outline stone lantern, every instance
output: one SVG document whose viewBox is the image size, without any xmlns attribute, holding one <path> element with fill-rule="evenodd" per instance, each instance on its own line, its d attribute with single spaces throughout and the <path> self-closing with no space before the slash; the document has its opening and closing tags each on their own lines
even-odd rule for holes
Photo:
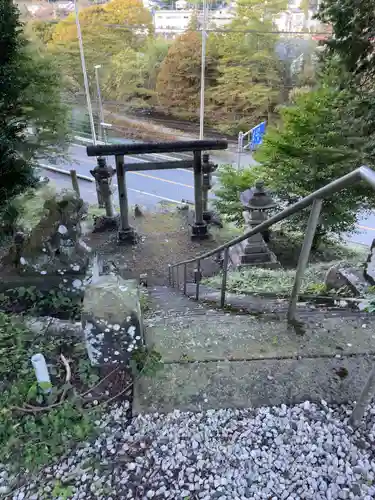
<svg viewBox="0 0 375 500">
<path fill-rule="evenodd" d="M 256 182 L 255 187 L 248 189 L 240 194 L 240 200 L 244 208 L 243 215 L 248 228 L 246 230 L 252 229 L 266 220 L 267 220 L 267 210 L 277 207 L 277 205 L 267 190 L 265 190 L 263 181 L 260 180 Z M 269 231 L 267 230 L 248 238 L 246 245 L 244 249 L 244 253 L 241 257 L 241 264 L 249 265 L 260 264 L 274 264 L 277 262 L 274 254 L 269 249 L 267 244 L 269 240 Z"/>
</svg>

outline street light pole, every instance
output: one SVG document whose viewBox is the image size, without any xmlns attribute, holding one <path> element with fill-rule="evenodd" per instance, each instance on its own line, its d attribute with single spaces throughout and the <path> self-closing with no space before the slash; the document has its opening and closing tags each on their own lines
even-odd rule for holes
<svg viewBox="0 0 375 500">
<path fill-rule="evenodd" d="M 206 49 L 206 40 L 207 36 L 206 32 L 207 22 L 207 15 L 208 11 L 207 6 L 207 0 L 203 0 L 203 12 L 202 35 L 202 41 L 201 64 L 201 75 L 200 98 L 200 123 L 199 138 L 201 141 L 204 137 L 204 107 L 205 103 L 204 99 L 205 93 L 205 71 Z"/>
<path fill-rule="evenodd" d="M 104 114 L 102 101 L 100 85 L 99 76 L 99 70 L 101 67 L 101 65 L 96 65 L 94 66 L 95 72 L 95 77 L 96 81 L 97 93 L 99 112 L 99 116 L 98 133 L 99 139 L 103 139 L 106 144 L 106 138 L 106 131 L 104 125 L 103 127 L 104 119 Z"/>
</svg>

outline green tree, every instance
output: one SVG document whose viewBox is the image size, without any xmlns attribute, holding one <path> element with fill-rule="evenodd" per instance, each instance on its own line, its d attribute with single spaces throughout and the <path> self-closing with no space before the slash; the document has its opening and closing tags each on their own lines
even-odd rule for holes
<svg viewBox="0 0 375 500">
<path fill-rule="evenodd" d="M 375 26 L 375 3 L 371 0 L 354 1 L 350 0 L 324 0 L 316 17 L 323 23 L 331 25 L 334 35 L 325 41 L 325 50 L 324 57 L 339 65 L 338 75 L 343 89 L 350 80 L 356 85 L 373 87 L 373 82 L 375 74 L 375 53 L 374 48 Z"/>
<path fill-rule="evenodd" d="M 328 183 L 350 172 L 363 164 L 373 165 L 375 160 L 374 127 L 363 112 L 365 108 L 374 104 L 375 102 L 359 100 L 355 94 L 345 90 L 341 91 L 324 86 L 319 89 L 296 96 L 295 105 L 281 108 L 281 122 L 279 128 L 270 128 L 256 157 L 261 163 L 269 185 L 278 194 L 279 198 L 288 204 L 297 200 L 322 187 Z M 372 189 L 362 183 L 336 194 L 324 201 L 317 239 L 327 234 L 353 231 L 359 213 L 374 207 L 375 197 Z M 305 231 L 308 211 L 304 211 L 286 221 L 291 227 Z"/>
<path fill-rule="evenodd" d="M 239 0 L 237 8 L 236 16 L 230 26 L 231 32 L 220 35 L 217 41 L 219 56 L 218 75 L 216 83 L 209 91 L 210 106 L 213 114 L 212 118 L 223 130 L 232 132 L 247 128 L 265 118 L 272 112 L 279 99 L 280 65 L 275 50 L 275 45 L 278 39 L 272 32 L 274 28 L 274 19 L 285 7 L 285 1 L 275 0 L 266 3 L 259 0 Z"/>
<path fill-rule="evenodd" d="M 113 0 L 107 4 L 91 6 L 80 10 L 80 22 L 85 51 L 86 64 L 90 82 L 94 80 L 94 65 L 101 64 L 105 70 L 110 66 L 112 57 L 129 48 L 136 50 L 140 49 L 153 31 L 151 12 L 144 8 L 141 0 Z M 74 12 L 58 23 L 53 31 L 52 38 L 49 44 L 49 49 L 59 62 L 62 71 L 66 76 L 67 87 L 74 92 L 83 88 L 83 80 L 76 25 Z"/>
<path fill-rule="evenodd" d="M 108 72 L 103 89 L 106 96 L 113 100 L 130 103 L 135 108 L 144 106 L 144 99 L 148 99 L 150 95 L 144 87 L 144 75 L 146 68 L 144 54 L 136 51 L 130 48 L 126 48 L 112 57 Z"/>
<path fill-rule="evenodd" d="M 68 139 L 67 128 L 67 111 L 61 102 L 60 87 L 60 76 L 50 59 L 39 52 L 37 47 L 28 42 L 23 33 L 23 27 L 19 19 L 19 12 L 11 0 L 5 0 L 0 3 L 0 44 L 2 49 L 0 53 L 0 174 L 1 178 L 0 199 L 0 207 L 4 207 L 14 196 L 20 193 L 33 183 L 33 165 L 40 156 L 50 155 L 63 150 Z"/>
<path fill-rule="evenodd" d="M 52 40 L 52 36 L 54 31 L 54 24 L 48 21 L 33 21 L 27 24 L 31 32 L 37 39 L 40 43 L 44 44 L 48 44 Z"/>
<path fill-rule="evenodd" d="M 144 61 L 144 86 L 151 91 L 155 91 L 157 79 L 161 66 L 168 52 L 171 43 L 161 37 L 149 37 L 142 52 Z"/>
<path fill-rule="evenodd" d="M 103 88 L 103 93 L 106 98 L 122 102 L 126 101 L 130 107 L 137 108 L 143 108 L 151 106 L 151 100 L 155 95 L 155 89 L 157 77 L 162 63 L 168 51 L 169 43 L 165 40 L 152 37 L 149 37 L 143 48 L 137 51 L 129 47 L 118 53 L 113 56 L 108 67 L 105 82 Z"/>
<path fill-rule="evenodd" d="M 163 109 L 167 110 L 173 115 L 188 118 L 198 118 L 201 75 L 201 38 L 200 34 L 193 31 L 188 31 L 176 39 L 172 46 L 169 49 L 166 57 L 161 65 L 157 80 L 156 89 L 159 103 Z M 206 62 L 206 84 L 208 88 L 215 78 L 216 72 L 216 61 L 215 56 L 208 51 Z"/>
</svg>

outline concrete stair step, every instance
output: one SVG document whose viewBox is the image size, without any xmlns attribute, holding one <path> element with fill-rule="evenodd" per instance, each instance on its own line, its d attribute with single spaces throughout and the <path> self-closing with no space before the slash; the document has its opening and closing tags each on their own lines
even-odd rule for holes
<svg viewBox="0 0 375 500">
<path fill-rule="evenodd" d="M 184 309 L 192 304 L 184 297 L 188 301 L 176 302 L 182 309 L 150 319 L 146 328 L 146 343 L 161 353 L 164 364 L 163 369 L 152 377 L 144 377 L 135 382 L 134 403 L 134 412 L 166 412 L 174 409 L 198 411 L 209 408 L 246 407 L 268 404 L 295 403 L 306 399 L 315 400 L 325 399 L 331 403 L 339 403 L 357 398 L 370 369 L 375 352 L 375 320 L 368 315 L 356 313 L 344 315 L 340 312 L 313 313 L 304 318 L 305 335 L 299 336 L 287 326 L 285 320 L 263 315 L 258 317 L 234 314 L 205 308 L 198 311 Z M 169 306 L 175 300 L 168 289 L 156 296 L 160 299 L 169 299 Z"/>
<path fill-rule="evenodd" d="M 189 313 L 200 314 L 204 314 L 208 308 L 203 304 L 191 299 L 188 297 L 183 295 L 179 290 L 163 286 L 153 286 L 148 289 L 149 295 L 153 309 L 157 315 L 165 315 L 170 316 L 171 314 L 176 315 Z"/>
<path fill-rule="evenodd" d="M 192 314 L 158 319 L 154 322 L 150 321 L 146 330 L 146 342 L 155 347 L 165 362 L 228 360 L 252 360 L 270 358 L 284 358 L 364 354 L 375 353 L 375 322 L 364 316 L 345 317 L 329 315 L 325 317 L 309 317 L 304 323 L 304 335 L 297 335 L 294 329 L 289 327 L 285 321 L 245 315 L 235 315 L 213 310 L 200 315 Z"/>
<path fill-rule="evenodd" d="M 207 409 L 228 408 L 248 408 L 266 405 L 294 404 L 306 400 L 319 402 L 323 399 L 330 403 L 343 403 L 357 399 L 370 371 L 373 360 L 371 357 L 359 355 L 340 359 L 334 358 L 311 358 L 278 360 L 274 359 L 251 361 L 226 361 L 182 364 L 174 363 L 164 365 L 164 369 L 152 377 L 142 378 L 135 383 L 133 410 L 134 414 L 154 412 L 169 412 L 177 409 L 183 411 L 202 411 Z"/>
</svg>

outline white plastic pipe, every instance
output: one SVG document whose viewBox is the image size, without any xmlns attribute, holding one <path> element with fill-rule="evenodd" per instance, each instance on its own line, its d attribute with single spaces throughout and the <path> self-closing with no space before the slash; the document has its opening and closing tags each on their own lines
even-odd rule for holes
<svg viewBox="0 0 375 500">
<path fill-rule="evenodd" d="M 51 388 L 52 386 L 48 369 L 44 356 L 40 353 L 39 353 L 32 356 L 31 361 L 33 365 L 38 384 L 44 393 L 48 393 L 51 392 Z"/>
</svg>

